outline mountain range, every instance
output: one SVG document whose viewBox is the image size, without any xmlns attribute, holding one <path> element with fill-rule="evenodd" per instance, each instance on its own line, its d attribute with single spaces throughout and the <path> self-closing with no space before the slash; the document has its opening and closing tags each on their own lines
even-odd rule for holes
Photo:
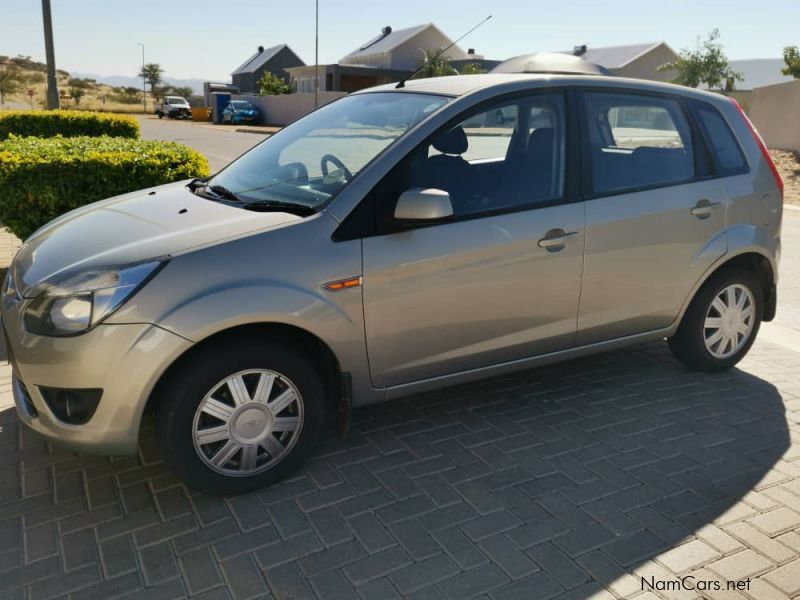
<svg viewBox="0 0 800 600">
<path fill-rule="evenodd" d="M 71 76 L 77 78 L 87 78 L 96 80 L 99 83 L 115 86 L 136 87 L 141 87 L 142 83 L 141 77 L 116 75 L 106 76 L 80 72 L 70 72 Z M 203 91 L 203 80 L 194 78 L 180 78 L 164 77 L 163 80 L 165 84 L 184 87 L 191 87 L 195 94 L 202 95 Z"/>
</svg>

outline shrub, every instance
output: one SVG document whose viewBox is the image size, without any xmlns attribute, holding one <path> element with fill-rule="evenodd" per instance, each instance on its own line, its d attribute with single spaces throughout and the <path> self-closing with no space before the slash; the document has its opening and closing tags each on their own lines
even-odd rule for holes
<svg viewBox="0 0 800 600">
<path fill-rule="evenodd" d="M 169 142 L 134 140 L 110 137 L 58 137 L 46 139 L 33 137 L 23 138 L 13 137 L 0 143 L 0 221 L 22 240 L 41 226 L 63 213 L 98 200 L 149 187 L 190 178 L 208 176 L 210 171 L 207 158 L 186 146 Z"/>
<path fill-rule="evenodd" d="M 128 116 L 64 110 L 52 111 L 16 111 L 0 112 L 0 140 L 5 140 L 12 135 L 19 136 L 51 137 L 61 135 L 66 137 L 81 136 L 109 136 L 131 138 L 139 138 L 139 125 L 135 118 Z"/>
</svg>

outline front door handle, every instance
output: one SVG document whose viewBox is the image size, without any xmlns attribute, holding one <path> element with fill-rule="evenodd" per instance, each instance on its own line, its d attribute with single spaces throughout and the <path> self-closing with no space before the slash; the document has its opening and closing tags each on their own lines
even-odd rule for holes
<svg viewBox="0 0 800 600">
<path fill-rule="evenodd" d="M 702 199 L 690 210 L 691 214 L 702 220 L 708 218 L 714 209 L 722 203 L 720 202 L 713 202 L 707 199 Z"/>
<path fill-rule="evenodd" d="M 546 233 L 544 237 L 538 240 L 538 246 L 546 249 L 550 252 L 555 252 L 563 249 L 567 241 L 579 233 L 576 231 L 567 232 L 562 229 L 551 229 Z"/>
</svg>

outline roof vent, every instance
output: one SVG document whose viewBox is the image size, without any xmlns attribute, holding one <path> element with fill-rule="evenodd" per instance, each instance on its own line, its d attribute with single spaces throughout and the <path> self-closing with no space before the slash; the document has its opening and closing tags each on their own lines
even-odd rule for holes
<svg viewBox="0 0 800 600">
<path fill-rule="evenodd" d="M 573 56 L 577 56 L 579 57 L 585 55 L 588 49 L 586 44 L 582 45 L 573 47 L 573 53 L 572 51 Z"/>
<path fill-rule="evenodd" d="M 468 55 L 475 55 L 475 49 L 473 48 L 469 48 L 467 52 Z"/>
<path fill-rule="evenodd" d="M 258 53 L 262 53 L 264 51 L 264 47 L 262 46 L 258 46 Z"/>
<path fill-rule="evenodd" d="M 390 26 L 386 26 L 382 28 L 381 32 L 384 38 L 392 33 L 392 27 Z"/>
</svg>

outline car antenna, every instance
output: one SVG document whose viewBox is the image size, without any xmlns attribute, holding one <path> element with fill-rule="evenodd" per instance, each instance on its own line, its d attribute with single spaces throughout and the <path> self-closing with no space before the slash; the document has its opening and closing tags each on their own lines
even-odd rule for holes
<svg viewBox="0 0 800 600">
<path fill-rule="evenodd" d="M 484 19 L 446 47 L 438 52 L 434 57 L 434 59 L 440 56 L 472 32 L 492 18 L 491 14 Z M 407 80 L 412 78 L 424 68 L 426 62 L 423 62 L 418 68 L 398 82 L 394 89 L 400 89 L 405 87 L 405 83 Z"/>
</svg>

